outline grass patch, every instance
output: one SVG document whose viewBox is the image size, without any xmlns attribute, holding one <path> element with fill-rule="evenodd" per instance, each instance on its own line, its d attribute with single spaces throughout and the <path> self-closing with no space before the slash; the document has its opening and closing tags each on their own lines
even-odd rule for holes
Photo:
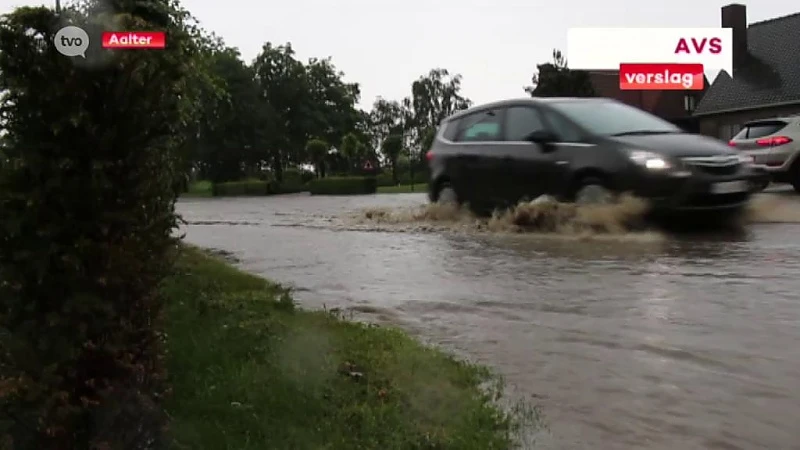
<svg viewBox="0 0 800 450">
<path fill-rule="evenodd" d="M 173 394 L 166 405 L 172 420 L 173 448 L 198 450 L 315 449 L 440 449 L 479 450 L 512 448 L 515 421 L 494 406 L 493 396 L 479 387 L 492 378 L 486 369 L 461 362 L 437 350 L 423 346 L 399 330 L 348 322 L 329 313 L 296 310 L 286 289 L 239 270 L 199 249 L 184 247 L 175 271 L 162 288 L 168 299 L 166 327 Z"/>
<path fill-rule="evenodd" d="M 211 181 L 205 180 L 197 180 L 199 181 L 194 181 L 189 184 L 188 191 L 182 194 L 182 196 L 189 197 L 211 197 L 213 194 L 213 185 Z"/>
<path fill-rule="evenodd" d="M 377 189 L 377 193 L 410 193 L 414 192 L 418 193 L 423 192 L 421 193 L 427 192 L 428 187 L 426 183 L 419 183 L 415 184 L 411 184 L 391 186 L 379 186 Z"/>
</svg>

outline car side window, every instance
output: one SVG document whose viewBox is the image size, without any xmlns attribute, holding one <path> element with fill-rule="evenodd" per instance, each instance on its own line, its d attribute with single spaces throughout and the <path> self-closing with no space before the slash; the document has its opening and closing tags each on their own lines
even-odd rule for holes
<svg viewBox="0 0 800 450">
<path fill-rule="evenodd" d="M 445 128 L 442 133 L 443 138 L 449 141 L 453 141 L 456 139 L 460 123 L 460 120 L 453 120 L 445 123 Z"/>
<path fill-rule="evenodd" d="M 536 108 L 524 106 L 509 107 L 506 111 L 506 141 L 526 141 L 526 139 L 532 132 L 545 130 L 545 126 L 540 113 Z"/>
<path fill-rule="evenodd" d="M 456 141 L 461 142 L 475 142 L 496 141 L 501 140 L 501 114 L 494 110 L 479 112 L 461 119 L 461 126 Z"/>
<path fill-rule="evenodd" d="M 568 143 L 579 143 L 583 141 L 583 137 L 578 129 L 571 123 L 560 115 L 549 111 L 545 113 L 545 117 L 551 129 L 558 137 L 559 142 Z"/>
</svg>

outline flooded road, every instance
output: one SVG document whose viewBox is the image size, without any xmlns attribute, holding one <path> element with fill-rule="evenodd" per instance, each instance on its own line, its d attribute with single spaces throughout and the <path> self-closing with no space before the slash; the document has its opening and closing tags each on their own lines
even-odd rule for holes
<svg viewBox="0 0 800 450">
<path fill-rule="evenodd" d="M 607 238 L 486 231 L 465 233 L 465 226 L 426 224 L 419 216 L 375 222 L 375 211 L 407 210 L 425 202 L 422 194 L 333 197 L 290 196 L 265 198 L 183 200 L 177 207 L 189 224 L 185 230 L 188 242 L 234 252 L 246 269 L 295 287 L 297 301 L 305 307 L 351 309 L 374 320 L 400 325 L 423 338 L 493 367 L 506 378 L 513 394 L 540 404 L 550 430 L 536 448 L 571 449 L 800 449 L 800 205 L 800 198 L 785 193 L 764 198 L 753 222 L 741 232 L 699 237 L 672 237 L 655 232 L 623 233 Z"/>
</svg>

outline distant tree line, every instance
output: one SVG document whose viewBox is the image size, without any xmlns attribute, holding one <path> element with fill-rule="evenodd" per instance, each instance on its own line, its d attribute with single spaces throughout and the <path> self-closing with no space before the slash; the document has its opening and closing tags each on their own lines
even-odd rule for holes
<svg viewBox="0 0 800 450">
<path fill-rule="evenodd" d="M 204 41 L 198 65 L 204 75 L 199 102 L 202 112 L 187 141 L 187 161 L 196 176 L 218 182 L 236 180 L 251 176 L 272 176 L 281 182 L 285 168 L 306 165 L 313 166 L 318 177 L 332 172 L 347 173 L 358 171 L 365 161 L 383 161 L 397 179 L 398 161 L 402 159 L 419 163 L 423 151 L 441 120 L 454 112 L 468 107 L 471 102 L 461 95 L 461 75 L 451 75 L 446 69 L 435 68 L 412 83 L 410 95 L 402 100 L 377 99 L 369 112 L 356 108 L 360 98 L 360 85 L 343 81 L 344 74 L 335 67 L 331 58 L 312 58 L 305 62 L 299 61 L 291 44 L 277 45 L 266 43 L 251 64 L 243 61 L 238 51 L 216 38 Z"/>
</svg>

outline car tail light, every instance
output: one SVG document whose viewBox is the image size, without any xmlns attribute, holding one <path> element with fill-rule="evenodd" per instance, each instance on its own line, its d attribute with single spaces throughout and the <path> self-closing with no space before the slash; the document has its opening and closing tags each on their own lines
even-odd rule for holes
<svg viewBox="0 0 800 450">
<path fill-rule="evenodd" d="M 792 142 L 792 139 L 784 136 L 776 136 L 778 137 L 773 137 L 762 139 L 757 140 L 756 143 L 760 146 L 766 146 L 770 147 L 784 145 L 788 143 Z"/>
<path fill-rule="evenodd" d="M 431 160 L 433 157 L 433 152 L 431 151 L 427 151 L 425 155 L 427 161 L 431 161 Z"/>
<path fill-rule="evenodd" d="M 736 142 L 734 140 L 730 140 L 728 143 L 729 146 L 732 147 L 736 147 Z"/>
</svg>

